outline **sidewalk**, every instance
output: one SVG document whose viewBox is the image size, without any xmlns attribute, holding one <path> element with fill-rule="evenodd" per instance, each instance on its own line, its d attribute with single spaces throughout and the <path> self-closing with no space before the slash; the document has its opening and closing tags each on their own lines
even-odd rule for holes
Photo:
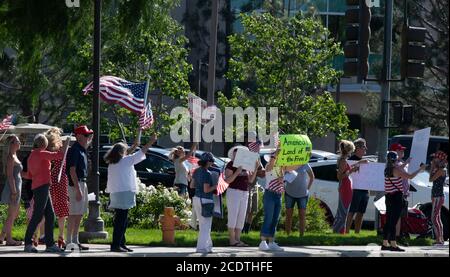
<svg viewBox="0 0 450 277">
<path fill-rule="evenodd" d="M 208 255 L 196 253 L 194 248 L 180 247 L 161 247 L 129 246 L 135 251 L 132 253 L 114 253 L 109 251 L 109 245 L 89 244 L 90 250 L 85 252 L 66 252 L 62 254 L 44 253 L 45 246 L 38 246 L 39 254 L 23 253 L 23 246 L 19 247 L 0 246 L 0 257 L 53 257 L 57 256 L 74 257 L 200 257 L 204 256 L 213 257 L 449 257 L 449 246 L 447 241 L 446 245 L 441 247 L 428 246 L 420 247 L 405 247 L 406 251 L 402 253 L 386 251 L 381 251 L 379 246 L 375 245 L 361 246 L 312 246 L 290 247 L 284 247 L 285 252 L 267 252 L 259 251 L 257 247 L 218 247 L 214 248 L 214 253 Z"/>
</svg>

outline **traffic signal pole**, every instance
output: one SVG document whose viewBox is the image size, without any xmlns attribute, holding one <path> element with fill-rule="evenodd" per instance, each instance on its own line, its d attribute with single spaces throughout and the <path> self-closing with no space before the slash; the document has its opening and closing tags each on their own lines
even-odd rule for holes
<svg viewBox="0 0 450 277">
<path fill-rule="evenodd" d="M 385 0 L 385 12 L 384 35 L 383 65 L 382 74 L 380 82 L 381 86 L 381 100 L 380 98 L 381 110 L 378 135 L 378 162 L 386 162 L 386 154 L 388 149 L 389 129 L 384 126 L 389 126 L 389 114 L 390 88 L 391 70 L 392 48 L 392 31 L 393 9 L 393 0 Z M 375 219 L 375 224 L 376 230 L 378 230 L 379 224 L 378 210 L 375 210 L 376 214 Z M 375 198 L 375 201 L 383 196 L 385 192 L 378 192 Z"/>
<path fill-rule="evenodd" d="M 216 67 L 217 38 L 218 16 L 218 5 L 219 0 L 212 0 L 211 19 L 210 39 L 209 56 L 208 79 L 207 94 L 207 107 L 214 105 L 215 99 L 215 89 Z M 204 150 L 211 152 L 212 150 L 212 143 L 204 143 Z"/>
</svg>

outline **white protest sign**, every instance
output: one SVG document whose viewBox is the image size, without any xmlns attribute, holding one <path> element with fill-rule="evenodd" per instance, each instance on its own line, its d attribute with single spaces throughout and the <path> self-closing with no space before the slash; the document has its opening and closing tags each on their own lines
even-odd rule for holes
<svg viewBox="0 0 450 277">
<path fill-rule="evenodd" d="M 259 154 L 245 149 L 239 148 L 236 154 L 235 158 L 233 162 L 233 166 L 236 167 L 242 166 L 242 168 L 248 171 L 253 172 L 255 169 L 255 164 L 259 157 Z"/>
<path fill-rule="evenodd" d="M 359 165 L 359 171 L 355 172 L 350 175 L 352 182 L 352 189 L 358 189 L 376 191 L 385 191 L 384 184 L 384 176 L 385 164 L 383 163 L 370 162 L 368 163 Z M 358 161 L 348 161 L 351 165 L 356 163 Z"/>
<path fill-rule="evenodd" d="M 385 198 L 385 196 L 382 197 L 378 200 L 374 202 L 374 204 L 378 211 L 386 211 Z"/>
<path fill-rule="evenodd" d="M 419 130 L 414 132 L 410 154 L 411 161 L 408 167 L 408 172 L 411 173 L 419 169 L 421 163 L 426 163 L 427 153 L 430 135 L 431 127 Z"/>
<path fill-rule="evenodd" d="M 297 171 L 293 170 L 288 172 L 287 172 L 284 177 L 284 180 L 288 182 L 288 183 L 292 183 L 294 181 L 298 174 Z"/>
<path fill-rule="evenodd" d="M 95 201 L 96 200 L 96 196 L 95 193 L 89 193 L 88 196 L 88 201 Z"/>
</svg>

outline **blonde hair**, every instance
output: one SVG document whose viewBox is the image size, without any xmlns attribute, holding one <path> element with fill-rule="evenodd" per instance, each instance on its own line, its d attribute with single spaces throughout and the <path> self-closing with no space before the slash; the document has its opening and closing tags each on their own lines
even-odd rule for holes
<svg viewBox="0 0 450 277">
<path fill-rule="evenodd" d="M 341 156 L 342 157 L 346 156 L 350 154 L 355 151 L 355 147 L 353 142 L 346 140 L 341 140 L 339 144 L 339 152 Z"/>
<path fill-rule="evenodd" d="M 55 127 L 48 130 L 45 134 L 46 137 L 48 141 L 48 146 L 47 148 L 51 151 L 57 151 L 62 145 L 62 141 L 61 137 L 62 131 L 58 128 Z"/>
<path fill-rule="evenodd" d="M 177 146 L 174 148 L 172 148 L 168 156 L 170 160 L 174 161 L 174 160 L 179 158 L 179 157 L 176 153 L 176 151 L 180 150 L 184 152 L 184 147 L 182 146 Z"/>
<path fill-rule="evenodd" d="M 48 141 L 45 135 L 41 133 L 42 134 L 37 134 L 34 138 L 33 144 L 33 148 L 41 148 L 47 145 L 48 145 Z"/>
<path fill-rule="evenodd" d="M 6 168 L 8 159 L 11 157 L 11 146 L 15 139 L 19 140 L 17 136 L 15 135 L 9 135 L 5 140 L 5 150 L 4 154 L 2 158 L 3 169 L 3 173 L 6 174 Z"/>
</svg>

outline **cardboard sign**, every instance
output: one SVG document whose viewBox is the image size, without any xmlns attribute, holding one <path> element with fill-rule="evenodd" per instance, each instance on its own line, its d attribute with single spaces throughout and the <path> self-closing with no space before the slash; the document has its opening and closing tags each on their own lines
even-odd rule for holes
<svg viewBox="0 0 450 277">
<path fill-rule="evenodd" d="M 350 175 L 352 182 L 352 189 L 357 189 L 375 191 L 385 191 L 384 184 L 384 176 L 385 164 L 383 163 L 370 162 L 366 164 L 359 164 L 359 171 L 355 172 Z M 358 161 L 348 161 L 349 164 L 352 165 Z"/>
<path fill-rule="evenodd" d="M 410 154 L 411 161 L 408 166 L 408 172 L 411 173 L 419 169 L 421 163 L 426 163 L 427 153 L 430 135 L 431 128 L 427 128 L 419 130 L 414 132 Z"/>
<path fill-rule="evenodd" d="M 242 166 L 242 168 L 252 173 L 255 169 L 255 164 L 259 157 L 259 154 L 251 151 L 240 148 L 237 152 L 235 158 L 233 162 L 233 166 L 236 167 Z"/>
<path fill-rule="evenodd" d="M 188 97 L 188 108 L 190 115 L 191 118 L 195 121 L 204 125 L 210 121 L 211 121 L 215 120 L 217 111 L 218 111 L 217 107 L 213 105 L 214 106 L 207 106 L 207 102 L 201 98 L 189 92 Z"/>
<path fill-rule="evenodd" d="M 385 196 L 382 197 L 378 200 L 375 202 L 374 203 L 375 206 L 377 210 L 381 212 L 385 212 L 386 210 L 385 200 Z"/>
<path fill-rule="evenodd" d="M 281 150 L 279 154 L 276 162 L 276 166 L 287 166 L 302 165 L 308 163 L 311 155 L 312 148 L 312 144 L 308 136 L 304 135 L 296 134 L 289 135 L 279 135 L 280 147 Z"/>
</svg>

